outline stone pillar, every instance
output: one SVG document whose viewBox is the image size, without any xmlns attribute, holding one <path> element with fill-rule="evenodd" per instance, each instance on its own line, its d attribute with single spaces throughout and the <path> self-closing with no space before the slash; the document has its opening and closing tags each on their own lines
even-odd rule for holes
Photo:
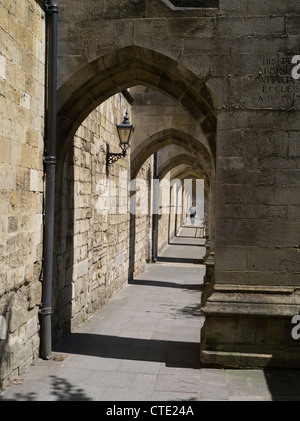
<svg viewBox="0 0 300 421">
<path fill-rule="evenodd" d="M 223 367 L 300 368 L 299 358 L 300 342 L 292 336 L 294 316 L 299 314 L 300 308 L 299 277 L 299 185 L 295 185 L 293 176 L 294 154 L 300 154 L 294 150 L 295 134 L 299 129 L 299 120 L 295 111 L 272 111 L 268 110 L 267 114 L 256 112 L 219 113 L 219 127 L 223 126 L 222 134 L 219 138 L 219 154 L 217 158 L 216 225 L 215 252 L 215 263 L 214 278 L 205 289 L 202 295 L 201 310 L 206 319 L 201 332 L 201 362 L 206 365 Z"/>
<path fill-rule="evenodd" d="M 204 279 L 204 285 L 211 284 L 214 280 L 215 251 L 214 248 L 214 238 L 215 216 L 215 180 L 214 173 L 212 173 L 212 177 L 210 185 L 210 188 L 207 200 L 205 201 L 206 205 L 207 220 L 206 225 L 205 233 L 206 239 L 205 248 L 206 246 L 206 254 L 204 258 L 204 263 L 206 266 L 206 271 Z"/>
</svg>

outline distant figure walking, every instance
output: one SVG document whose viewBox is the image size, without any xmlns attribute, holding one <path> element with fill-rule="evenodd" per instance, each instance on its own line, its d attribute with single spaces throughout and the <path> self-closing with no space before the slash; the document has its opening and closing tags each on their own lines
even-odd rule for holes
<svg viewBox="0 0 300 421">
<path fill-rule="evenodd" d="M 194 203 L 192 203 L 192 205 L 189 210 L 190 216 L 191 224 L 194 224 L 195 222 L 196 212 L 196 208 Z"/>
</svg>

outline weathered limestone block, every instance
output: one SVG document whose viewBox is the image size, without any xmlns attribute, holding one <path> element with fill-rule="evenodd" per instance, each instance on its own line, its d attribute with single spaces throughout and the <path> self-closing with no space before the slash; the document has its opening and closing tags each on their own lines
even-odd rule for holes
<svg viewBox="0 0 300 421">
<path fill-rule="evenodd" d="M 38 353 L 38 319 L 37 310 L 41 300 L 40 270 L 36 270 L 41 261 L 42 229 L 43 164 L 42 160 L 43 150 L 45 54 L 45 26 L 44 13 L 37 2 L 30 0 L 18 3 L 14 0 L 0 2 L 0 82 L 1 86 L 0 107 L 0 135 L 1 139 L 0 158 L 0 187 L 2 224 L 0 245 L 1 255 L 1 265 L 0 312 L 7 315 L 7 323 L 9 346 L 0 346 L 0 387 L 21 371 L 28 362 L 32 362 Z M 28 326 L 28 343 L 24 346 L 26 339 L 26 326 Z M 24 299 L 18 298 L 21 293 Z"/>
<path fill-rule="evenodd" d="M 62 205 L 64 226 L 61 227 L 57 247 L 60 252 L 57 262 L 57 280 L 55 288 L 60 299 L 56 299 L 55 311 L 53 319 L 53 333 L 56 340 L 70 328 L 74 328 L 92 312 L 103 305 L 127 283 L 130 267 L 129 248 L 130 236 L 135 234 L 130 230 L 128 213 L 129 197 L 128 184 L 130 180 L 129 165 L 129 157 L 123 158 L 109 167 L 107 172 L 105 157 L 108 143 L 110 147 L 110 152 L 117 152 L 119 148 L 115 124 L 122 122 L 125 111 L 132 109 L 122 95 L 117 94 L 96 108 L 85 120 L 77 131 L 74 140 L 74 150 L 70 152 L 64 168 L 64 189 L 66 193 Z M 145 261 L 144 238 L 139 230 L 144 228 L 144 223 L 138 228 L 144 217 L 137 216 L 135 246 L 141 251 L 135 255 L 135 260 L 141 262 Z M 108 190 L 106 181 L 109 177 L 111 188 Z M 67 269 L 69 273 L 67 280 L 65 279 Z"/>
<path fill-rule="evenodd" d="M 299 349 L 299 344 L 292 336 L 292 317 L 297 313 L 299 306 L 299 294 L 295 293 L 293 287 L 260 286 L 220 285 L 216 284 L 207 288 L 202 298 L 203 302 L 201 313 L 206 316 L 205 323 L 201 331 L 201 360 L 204 365 L 240 368 L 264 367 L 269 368 L 273 367 L 299 368 L 299 360 L 296 356 Z"/>
</svg>

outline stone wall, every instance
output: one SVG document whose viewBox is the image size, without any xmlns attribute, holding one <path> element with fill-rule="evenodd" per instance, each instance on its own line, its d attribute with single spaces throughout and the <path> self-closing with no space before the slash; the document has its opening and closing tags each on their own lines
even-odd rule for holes
<svg viewBox="0 0 300 421">
<path fill-rule="evenodd" d="M 165 247 L 167 246 L 169 238 L 169 234 L 170 210 L 172 209 L 170 206 L 170 174 L 168 173 L 164 179 L 160 181 L 160 199 L 159 206 L 158 229 L 158 254 L 162 252 Z"/>
<path fill-rule="evenodd" d="M 215 256 L 215 282 L 203 295 L 202 311 L 206 318 L 203 334 L 203 355 L 208 361 L 212 351 L 221 365 L 224 352 L 234 357 L 243 346 L 244 335 L 231 327 L 248 319 L 248 329 L 262 317 L 266 320 L 265 329 L 259 332 L 260 342 L 269 337 L 268 326 L 281 317 L 284 334 L 270 342 L 270 349 L 284 345 L 291 316 L 299 312 L 299 243 L 300 221 L 299 151 L 300 111 L 299 82 L 291 78 L 291 57 L 299 52 L 299 1 L 220 0 L 215 8 L 189 8 L 173 6 L 168 0 L 120 1 L 59 0 L 58 164 L 64 162 L 68 143 L 72 142 L 64 170 L 64 183 L 59 178 L 57 187 L 64 192 L 57 206 L 54 326 L 56 337 L 61 337 L 117 291 L 135 271 L 141 270 L 149 252 L 152 219 L 143 216 L 135 218 L 126 215 L 101 215 L 97 210 L 99 191 L 98 177 L 105 178 L 106 143 L 115 151 L 118 147 L 113 127 L 123 118 L 124 104 L 118 95 L 99 109 L 79 128 L 83 118 L 112 95 L 135 84 L 141 84 L 170 98 L 167 119 L 157 115 L 167 111 L 165 99 L 137 115 L 140 120 L 131 152 L 140 164 L 160 147 L 173 143 L 186 146 L 216 183 L 210 185 L 209 210 L 211 246 Z M 41 299 L 42 224 L 43 220 L 43 162 L 45 51 L 45 20 L 38 1 L 31 0 L 0 0 L 0 304 L 1 314 L 0 351 L 1 383 L 5 383 L 31 363 L 38 353 L 38 309 Z M 119 170 L 129 170 L 129 157 L 111 167 L 111 180 L 120 185 Z M 223 316 L 232 335 L 229 350 L 221 330 Z M 141 178 L 150 182 L 153 164 L 150 159 L 140 173 Z M 247 354 L 258 354 L 260 347 L 258 342 L 245 347 Z M 150 91 L 141 93 L 141 107 L 149 98 Z M 280 357 L 277 364 L 285 366 L 289 359 Z M 232 365 L 243 364 L 237 359 Z"/>
<path fill-rule="evenodd" d="M 15 376 L 21 373 L 38 355 L 39 343 L 39 330 L 38 311 L 41 300 L 41 285 L 40 280 L 42 263 L 43 183 L 43 161 L 44 103 L 45 47 L 45 25 L 44 14 L 39 5 L 33 0 L 0 0 L 0 7 L 0 313 L 3 323 L 3 329 L 0 340 L 0 387 L 5 385 Z"/>
<path fill-rule="evenodd" d="M 135 125 L 135 119 L 131 111 L 131 107 L 121 93 L 110 98 L 94 110 L 82 124 L 76 133 L 73 146 L 69 151 L 64 167 L 64 178 L 61 209 L 62 215 L 62 223 L 58 229 L 56 281 L 54 294 L 53 325 L 54 340 L 59 339 L 83 322 L 91 313 L 105 304 L 115 294 L 126 285 L 129 278 L 142 270 L 150 255 L 151 227 L 151 218 L 143 212 L 149 212 L 147 204 L 149 198 L 144 196 L 150 191 L 142 189 L 135 192 L 135 185 L 130 186 L 130 148 L 126 158 L 122 158 L 108 167 L 107 174 L 106 160 L 107 144 L 112 153 L 119 152 L 116 124 L 122 122 L 126 109 L 129 113 L 130 121 Z M 138 178 L 148 184 L 151 179 L 151 157 L 140 170 Z M 130 205 L 136 205 L 138 211 L 136 216 L 133 207 L 130 215 L 128 211 Z M 146 203 L 146 210 L 142 207 Z"/>
<path fill-rule="evenodd" d="M 130 245 L 131 249 L 130 253 L 134 256 L 134 266 L 131 271 L 130 278 L 132 275 L 137 275 L 145 270 L 145 264 L 151 260 L 152 246 L 152 199 L 151 182 L 153 175 L 153 156 L 151 156 L 144 164 L 137 175 L 138 183 L 136 194 L 136 199 L 132 197 L 131 199 L 137 204 L 137 211 L 136 215 L 131 215 L 131 219 L 134 223 L 135 230 L 131 229 L 131 240 Z"/>
</svg>

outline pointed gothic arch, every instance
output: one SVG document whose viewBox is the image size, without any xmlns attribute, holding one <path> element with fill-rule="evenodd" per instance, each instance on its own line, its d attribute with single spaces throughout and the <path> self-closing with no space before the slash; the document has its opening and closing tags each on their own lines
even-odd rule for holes
<svg viewBox="0 0 300 421">
<path fill-rule="evenodd" d="M 129 46 L 97 58 L 71 76 L 58 90 L 57 156 L 59 162 L 63 161 L 69 145 L 77 129 L 87 116 L 101 103 L 111 96 L 132 86 L 139 84 L 145 85 L 164 93 L 176 101 L 189 112 L 199 124 L 207 140 L 210 150 L 210 154 L 215 158 L 216 144 L 216 99 L 210 88 L 194 74 L 181 64 L 166 56 L 151 50 L 135 46 Z"/>
</svg>

